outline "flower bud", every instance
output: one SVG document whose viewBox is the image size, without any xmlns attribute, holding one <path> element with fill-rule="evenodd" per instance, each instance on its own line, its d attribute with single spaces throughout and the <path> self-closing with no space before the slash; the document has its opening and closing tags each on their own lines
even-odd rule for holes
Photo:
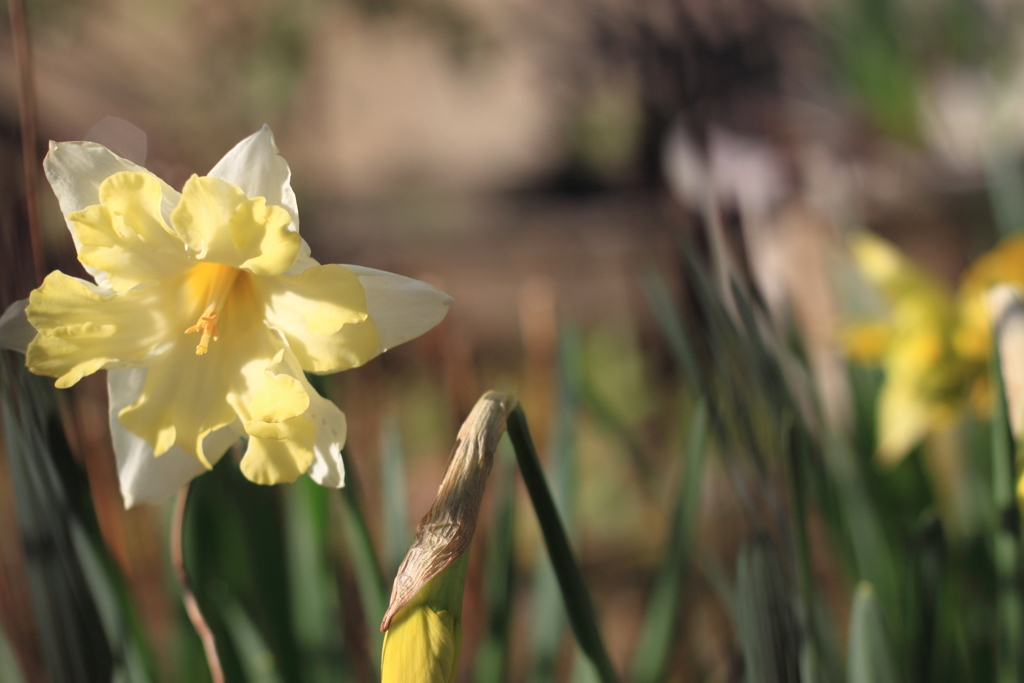
<svg viewBox="0 0 1024 683">
<path fill-rule="evenodd" d="M 385 634 L 382 656 L 382 683 L 450 683 L 455 680 L 461 646 L 461 608 L 468 561 L 467 551 L 473 536 L 487 478 L 493 465 L 493 455 L 516 401 L 513 396 L 489 391 L 477 403 L 461 427 L 447 470 L 434 503 L 417 528 L 414 542 L 401 565 L 393 585 L 391 601 L 380 628 Z"/>
</svg>

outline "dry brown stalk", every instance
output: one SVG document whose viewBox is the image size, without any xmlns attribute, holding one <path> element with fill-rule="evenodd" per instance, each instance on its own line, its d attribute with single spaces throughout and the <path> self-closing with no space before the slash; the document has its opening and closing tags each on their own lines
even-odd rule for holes
<svg viewBox="0 0 1024 683">
<path fill-rule="evenodd" d="M 182 592 L 182 599 L 188 616 L 197 634 L 201 640 L 213 683 L 224 683 L 224 674 L 216 647 L 215 637 L 203 615 L 194 594 L 184 561 L 183 542 L 183 527 L 190 485 L 186 484 L 178 494 L 172 521 L 170 545 L 172 561 Z"/>
</svg>

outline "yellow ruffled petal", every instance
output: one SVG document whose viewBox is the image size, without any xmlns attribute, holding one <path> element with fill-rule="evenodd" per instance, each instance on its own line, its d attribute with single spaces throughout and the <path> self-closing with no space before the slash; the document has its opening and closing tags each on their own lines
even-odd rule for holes
<svg viewBox="0 0 1024 683">
<path fill-rule="evenodd" d="M 256 285 L 267 304 L 267 320 L 284 333 L 303 370 L 319 373 L 340 371 L 364 364 L 379 352 L 380 338 L 375 325 L 368 315 L 364 290 L 355 273 L 339 265 L 323 265 L 310 268 L 296 275 L 286 277 L 260 278 Z"/>
<path fill-rule="evenodd" d="M 248 393 L 248 377 L 243 369 L 253 366 L 266 369 L 281 346 L 281 341 L 263 325 L 260 304 L 253 294 L 248 275 L 243 274 L 235 280 L 217 320 L 220 340 L 210 344 L 205 355 L 196 355 L 196 337 L 184 333 L 186 327 L 201 314 L 206 304 L 206 298 L 200 287 L 194 291 L 190 280 L 179 287 L 178 325 L 170 336 L 170 350 L 149 364 L 145 385 L 137 401 L 119 414 L 123 426 L 154 446 L 157 457 L 175 444 L 195 456 L 208 468 L 209 460 L 203 449 L 203 440 L 207 434 L 233 422 L 237 416 L 231 397 Z M 205 276 L 201 265 L 191 272 L 201 281 Z M 252 418 L 248 415 L 243 415 L 243 421 Z"/>
<path fill-rule="evenodd" d="M 267 423 L 284 421 L 301 415 L 309 408 L 310 400 L 299 379 L 279 371 L 283 354 L 283 350 L 276 355 L 274 364 L 266 370 L 262 385 L 255 393 L 246 406 L 250 420 Z"/>
<path fill-rule="evenodd" d="M 385 636 L 382 657 L 382 683 L 453 683 L 457 671 L 458 641 L 454 619 L 448 611 L 436 611 L 425 604 L 411 604 L 397 614 Z"/>
<path fill-rule="evenodd" d="M 313 449 L 317 429 L 312 420 L 300 416 L 277 422 L 250 421 L 245 423 L 245 430 L 250 436 L 248 447 L 239 468 L 247 478 L 257 484 L 268 485 L 293 482 L 311 466 L 314 458 Z"/>
<path fill-rule="evenodd" d="M 79 244 L 79 259 L 83 264 L 107 272 L 112 288 L 122 291 L 148 281 L 168 279 L 189 268 L 191 264 L 183 243 L 167 226 L 161 213 L 163 197 L 160 181 L 150 174 L 138 172 L 121 172 L 108 177 L 99 187 L 100 203 L 70 214 L 67 219 Z"/>
<path fill-rule="evenodd" d="M 320 396 L 309 383 L 295 355 L 290 348 L 285 347 L 276 355 L 274 364 L 267 368 L 262 391 L 252 398 L 247 407 L 242 407 L 253 415 L 253 419 L 272 420 L 284 420 L 301 410 L 302 417 L 310 420 L 315 428 L 315 440 L 313 444 L 313 461 L 305 473 L 322 486 L 339 487 L 344 484 L 344 465 L 341 453 L 347 434 L 347 424 L 344 414 L 330 401 Z M 258 382 L 253 381 L 252 386 L 260 386 Z M 299 394 L 300 388 L 304 395 Z"/>
<path fill-rule="evenodd" d="M 54 271 L 47 277 L 42 285 L 31 293 L 26 313 L 29 321 L 39 333 L 27 348 L 26 365 L 34 373 L 58 378 L 56 384 L 60 389 L 71 386 L 84 376 L 106 367 L 130 367 L 139 365 L 167 336 L 166 293 L 161 287 L 150 287 L 109 294 L 101 293 L 95 285 Z"/>
<path fill-rule="evenodd" d="M 281 346 L 269 363 L 251 362 L 240 370 L 245 378 L 244 389 L 232 394 L 229 398 L 250 437 L 249 446 L 240 466 L 244 475 L 257 484 L 273 484 L 290 482 L 309 469 L 314 460 L 314 452 L 319 426 L 314 419 L 316 411 L 311 411 L 312 399 L 322 400 L 309 385 L 288 348 Z"/>
<path fill-rule="evenodd" d="M 301 245 L 301 239 L 298 233 L 290 229 L 291 219 L 287 211 L 279 206 L 268 205 L 263 197 L 247 198 L 240 188 L 219 179 L 193 175 L 184 185 L 181 201 L 171 215 L 171 222 L 175 231 L 200 260 L 230 265 L 260 275 L 278 275 L 286 271 L 295 261 Z"/>
</svg>

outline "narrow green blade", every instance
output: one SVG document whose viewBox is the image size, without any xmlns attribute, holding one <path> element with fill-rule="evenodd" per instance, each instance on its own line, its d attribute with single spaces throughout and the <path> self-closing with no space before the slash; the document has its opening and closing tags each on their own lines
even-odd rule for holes
<svg viewBox="0 0 1024 683">
<path fill-rule="evenodd" d="M 574 525 L 576 470 L 576 423 L 579 400 L 579 340 L 573 330 L 565 330 L 560 336 L 558 350 L 558 381 L 556 413 L 551 440 L 548 468 L 551 495 L 567 533 L 571 537 Z M 533 658 L 532 680 L 542 683 L 554 682 L 566 624 L 564 607 L 559 599 L 559 583 L 549 557 L 540 553 L 536 559 L 531 600 L 531 639 Z"/>
<path fill-rule="evenodd" d="M 847 683 L 897 683 L 901 680 L 891 653 L 881 608 L 876 594 L 871 584 L 867 582 L 861 582 L 857 587 L 853 600 L 850 619 L 848 652 Z"/>
<path fill-rule="evenodd" d="M 17 657 L 1 624 L 0 627 L 0 681 L 7 683 L 26 683 L 26 680 L 22 673 Z"/>
<path fill-rule="evenodd" d="M 306 477 L 302 477 L 284 490 L 285 500 L 284 506 L 291 613 L 295 639 L 299 647 L 305 680 L 315 683 L 327 683 L 340 680 L 343 675 L 341 648 L 344 636 L 341 622 L 338 589 L 331 565 L 331 545 L 327 527 L 329 491 Z"/>
<path fill-rule="evenodd" d="M 688 432 L 686 468 L 677 497 L 672 521 L 673 525 L 666 555 L 659 569 L 649 599 L 631 671 L 634 683 L 656 683 L 663 679 L 673 650 L 672 645 L 677 632 L 680 603 L 689 556 L 698 518 L 707 442 L 708 419 L 706 405 L 701 401 L 693 411 Z"/>
<path fill-rule="evenodd" d="M 799 634 L 792 610 L 792 601 L 774 543 L 768 535 L 760 534 L 742 548 L 737 559 L 737 580 L 735 620 L 739 642 L 744 659 L 744 667 L 747 683 L 799 683 Z"/>
<path fill-rule="evenodd" d="M 993 528 L 993 547 L 996 575 L 996 611 L 997 615 L 996 654 L 996 680 L 1001 683 L 1021 680 L 1021 639 L 1024 634 L 1024 604 L 1021 596 L 1019 514 L 1016 502 L 1013 439 L 1009 423 L 998 342 L 994 341 L 992 348 L 990 371 L 990 383 L 993 388 L 994 400 L 991 424 L 992 434 L 992 481 L 995 516 Z"/>
<path fill-rule="evenodd" d="M 236 600 L 223 600 L 220 610 L 223 617 L 227 633 L 231 640 L 238 655 L 245 677 L 246 683 L 281 683 L 283 680 L 277 670 L 274 653 L 267 644 L 260 631 L 241 605 Z"/>
<path fill-rule="evenodd" d="M 406 479 L 403 447 L 399 422 L 393 415 L 382 421 L 380 432 L 381 450 L 381 477 L 382 511 L 385 568 L 389 576 L 396 572 L 412 542 L 412 534 L 408 525 L 408 514 L 406 502 Z"/>
<path fill-rule="evenodd" d="M 383 644 L 383 635 L 380 631 L 380 625 L 387 607 L 390 595 L 384 580 L 359 495 L 359 483 L 357 474 L 344 448 L 342 454 L 346 475 L 346 486 L 340 490 L 341 498 L 341 521 L 347 548 L 355 576 L 366 624 L 370 660 L 378 677 L 380 672 L 380 654 Z"/>
<path fill-rule="evenodd" d="M 23 540 L 31 594 L 45 664 L 53 680 L 71 683 L 111 680 L 114 663 L 104 626 L 72 540 L 71 529 L 79 525 L 56 459 L 63 458 L 67 467 L 74 467 L 61 431 L 48 381 L 30 374 L 12 352 L 0 352 L 0 381 L 4 429 L 20 533 Z"/>
</svg>

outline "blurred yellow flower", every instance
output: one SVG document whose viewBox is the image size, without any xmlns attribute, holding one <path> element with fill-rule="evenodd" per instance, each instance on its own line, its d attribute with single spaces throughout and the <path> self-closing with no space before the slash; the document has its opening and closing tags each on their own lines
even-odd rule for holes
<svg viewBox="0 0 1024 683">
<path fill-rule="evenodd" d="M 1002 375 L 1011 430 L 1018 440 L 1024 432 L 1024 352 L 1021 342 L 1021 294 L 1024 289 L 1024 236 L 1014 236 L 1003 240 L 976 261 L 965 275 L 962 287 L 963 297 L 971 306 L 971 315 L 965 318 L 963 330 L 965 353 L 972 345 L 974 353 L 984 353 L 984 358 L 991 352 L 993 331 L 998 320 L 998 335 Z"/>
<path fill-rule="evenodd" d="M 112 434 L 126 506 L 161 499 L 216 462 L 242 434 L 249 439 L 240 467 L 245 476 L 259 484 L 289 483 L 305 472 L 322 485 L 342 486 L 344 479 L 340 450 L 346 438 L 345 415 L 310 386 L 304 372 L 325 373 L 356 367 L 389 348 L 422 334 L 443 319 L 451 299 L 425 283 L 371 269 L 316 263 L 298 232 L 298 213 L 287 164 L 280 156 L 267 126 L 238 144 L 204 177 L 192 175 L 179 193 L 148 171 L 91 142 L 53 143 L 43 165 L 68 223 L 81 261 L 95 283 L 54 272 L 31 294 L 25 314 L 37 333 L 26 349 L 26 364 L 32 372 L 57 378 L 57 387 L 68 387 L 100 369 L 108 369 Z"/>
<path fill-rule="evenodd" d="M 984 364 L 988 356 L 986 328 L 976 326 L 986 321 L 984 304 L 962 295 L 957 301 L 933 278 L 910 262 L 889 242 L 864 232 L 853 240 L 851 247 L 856 264 L 867 281 L 878 289 L 889 306 L 889 315 L 885 321 L 873 320 L 850 325 L 843 333 L 843 342 L 850 357 L 859 363 L 879 363 L 885 375 L 877 406 L 878 457 L 885 464 L 896 464 L 929 433 L 952 424 L 968 400 L 981 409 L 987 398 Z"/>
</svg>

